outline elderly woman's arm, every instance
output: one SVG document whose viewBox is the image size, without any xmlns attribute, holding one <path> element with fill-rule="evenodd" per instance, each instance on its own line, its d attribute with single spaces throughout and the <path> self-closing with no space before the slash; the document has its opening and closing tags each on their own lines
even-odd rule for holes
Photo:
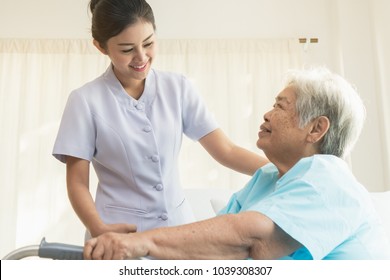
<svg viewBox="0 0 390 280">
<path fill-rule="evenodd" d="M 229 214 L 198 222 L 181 226 L 161 228 L 139 233 L 126 234 L 108 233 L 86 242 L 84 253 L 85 259 L 132 259 L 146 257 L 151 257 L 157 259 L 243 259 L 247 258 L 260 259 L 276 259 L 288 255 L 302 246 L 282 230 L 271 220 L 262 214 L 255 212 L 244 212 L 237 214 Z"/>
</svg>

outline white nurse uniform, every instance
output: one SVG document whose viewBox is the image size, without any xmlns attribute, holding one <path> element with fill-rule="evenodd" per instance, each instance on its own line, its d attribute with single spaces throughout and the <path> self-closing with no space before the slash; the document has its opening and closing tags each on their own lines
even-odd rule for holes
<svg viewBox="0 0 390 280">
<path fill-rule="evenodd" d="M 136 224 L 139 232 L 152 228 L 182 224 L 193 221 L 193 214 L 180 186 L 178 167 L 178 158 L 183 134 L 196 141 L 216 129 L 218 125 L 189 81 L 182 75 L 151 70 L 146 79 L 144 91 L 139 100 L 135 100 L 126 93 L 110 66 L 104 74 L 71 93 L 65 108 L 52 154 L 60 161 L 65 162 L 65 156 L 81 158 L 92 162 L 98 178 L 98 184 L 95 203 L 98 212 L 105 223 L 127 223 Z"/>
</svg>

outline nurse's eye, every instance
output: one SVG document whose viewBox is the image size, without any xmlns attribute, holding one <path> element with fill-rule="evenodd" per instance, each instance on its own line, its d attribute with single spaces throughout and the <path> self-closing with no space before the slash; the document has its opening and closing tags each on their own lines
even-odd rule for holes
<svg viewBox="0 0 390 280">
<path fill-rule="evenodd" d="M 150 42 L 148 43 L 147 43 L 143 46 L 146 48 L 151 47 L 154 43 L 155 42 Z"/>
<path fill-rule="evenodd" d="M 129 53 L 134 50 L 133 49 L 133 48 L 130 49 L 122 50 L 123 53 Z"/>
</svg>

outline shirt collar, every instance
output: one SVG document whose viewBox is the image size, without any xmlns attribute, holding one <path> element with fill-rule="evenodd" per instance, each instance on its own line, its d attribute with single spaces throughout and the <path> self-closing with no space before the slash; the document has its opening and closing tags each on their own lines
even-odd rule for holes
<svg viewBox="0 0 390 280">
<path fill-rule="evenodd" d="M 110 90 L 112 90 L 114 94 L 121 103 L 132 104 L 144 103 L 144 105 L 148 107 L 153 101 L 156 95 L 157 90 L 156 79 L 156 75 L 154 70 L 151 68 L 146 78 L 144 90 L 141 96 L 138 100 L 135 99 L 129 95 L 127 93 L 113 71 L 113 66 L 111 63 L 103 75 L 103 76 Z"/>
</svg>

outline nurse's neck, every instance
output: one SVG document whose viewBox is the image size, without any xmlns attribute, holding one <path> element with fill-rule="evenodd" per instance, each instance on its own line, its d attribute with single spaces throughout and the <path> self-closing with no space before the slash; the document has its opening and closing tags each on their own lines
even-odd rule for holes
<svg viewBox="0 0 390 280">
<path fill-rule="evenodd" d="M 144 90 L 145 80 L 140 80 L 142 81 L 137 80 L 136 83 L 130 83 L 126 85 L 121 82 L 122 85 L 127 94 L 137 100 L 142 96 Z"/>
<path fill-rule="evenodd" d="M 121 76 L 114 68 L 113 70 L 115 75 L 128 95 L 137 100 L 142 96 L 144 90 L 145 82 L 146 79 L 139 80 Z"/>
</svg>

